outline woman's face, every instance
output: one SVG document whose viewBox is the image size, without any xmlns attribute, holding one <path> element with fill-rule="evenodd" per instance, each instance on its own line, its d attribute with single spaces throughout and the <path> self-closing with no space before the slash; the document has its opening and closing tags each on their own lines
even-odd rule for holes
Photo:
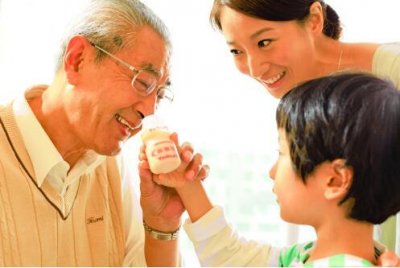
<svg viewBox="0 0 400 268">
<path fill-rule="evenodd" d="M 289 21 L 281 22 L 259 19 L 247 16 L 232 9 L 227 7 L 223 7 L 221 12 L 220 19 L 223 33 L 233 56 L 236 65 L 239 71 L 254 78 L 258 81 L 276 98 L 280 98 L 298 83 L 315 77 L 317 72 L 313 70 L 314 48 L 313 44 L 314 38 L 311 30 L 308 29 L 307 24 L 301 24 L 296 21 Z"/>
</svg>

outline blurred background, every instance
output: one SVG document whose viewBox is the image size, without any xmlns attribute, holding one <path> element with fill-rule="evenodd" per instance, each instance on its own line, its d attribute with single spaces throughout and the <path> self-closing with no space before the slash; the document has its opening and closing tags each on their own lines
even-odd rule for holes
<svg viewBox="0 0 400 268">
<path fill-rule="evenodd" d="M 277 137 L 275 127 L 275 110 L 277 103 L 258 83 L 242 75 L 235 69 L 231 55 L 222 35 L 210 27 L 208 16 L 213 0 L 144 0 L 165 22 L 170 29 L 173 46 L 172 69 L 171 73 L 175 98 L 173 105 L 162 108 L 171 129 L 179 133 L 181 141 L 190 141 L 204 156 L 204 161 L 210 165 L 211 171 L 205 183 L 211 198 L 215 203 L 224 207 L 228 218 L 241 235 L 278 246 L 284 246 L 299 241 L 314 239 L 313 231 L 308 228 L 290 225 L 280 220 L 278 207 L 272 192 L 272 183 L 268 176 L 268 170 L 277 156 Z M 86 0 L 0 0 L 0 104 L 4 104 L 23 92 L 29 85 L 50 82 L 54 73 L 53 67 L 59 39 L 67 23 L 73 14 L 84 4 Z M 342 40 L 353 42 L 391 42 L 400 41 L 399 0 L 326 0 L 338 13 L 342 21 L 344 30 Z M 199 266 L 192 247 L 184 232 L 181 232 L 182 240 L 181 246 L 187 266 Z M 136 166 L 138 138 L 133 138 L 126 146 L 124 153 L 132 159 L 132 166 Z M 400 235 L 398 230 L 396 239 L 400 240 Z M 400 254 L 399 244 L 396 253 Z"/>
</svg>

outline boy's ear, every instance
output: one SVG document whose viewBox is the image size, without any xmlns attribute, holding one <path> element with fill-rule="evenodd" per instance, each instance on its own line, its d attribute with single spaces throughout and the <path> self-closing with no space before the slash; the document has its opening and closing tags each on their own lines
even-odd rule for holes
<svg viewBox="0 0 400 268">
<path fill-rule="evenodd" d="M 68 43 L 65 51 L 64 60 L 64 68 L 67 78 L 68 83 L 74 85 L 77 83 L 80 70 L 81 70 L 84 59 L 85 53 L 88 50 L 86 49 L 90 44 L 85 37 L 81 36 L 74 36 Z"/>
<path fill-rule="evenodd" d="M 320 2 L 316 1 L 310 6 L 310 11 L 309 16 L 306 22 L 310 29 L 313 33 L 322 33 L 324 25 L 324 14 L 323 9 Z"/>
<path fill-rule="evenodd" d="M 336 199 L 341 200 L 347 193 L 351 186 L 353 178 L 353 169 L 345 164 L 345 159 L 336 159 L 330 163 L 331 175 L 330 177 L 326 178 L 325 185 L 325 190 L 324 195 L 326 199 L 331 200 Z"/>
</svg>

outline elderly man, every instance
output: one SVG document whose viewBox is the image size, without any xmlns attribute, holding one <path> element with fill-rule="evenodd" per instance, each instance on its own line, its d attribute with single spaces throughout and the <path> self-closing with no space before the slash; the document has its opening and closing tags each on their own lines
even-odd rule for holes
<svg viewBox="0 0 400 268">
<path fill-rule="evenodd" d="M 133 178 L 126 173 L 126 165 L 116 157 L 125 141 L 139 132 L 141 125 L 141 120 L 154 112 L 157 102 L 164 97 L 168 83 L 168 64 L 170 45 L 165 25 L 142 3 L 132 0 L 95 0 L 75 22 L 67 34 L 60 52 L 56 74 L 51 84 L 32 87 L 25 92 L 25 96 L 0 109 L 0 266 L 107 266 L 138 265 L 171 266 L 179 264 L 177 238 L 183 206 L 176 193 L 152 183 L 142 184 L 141 211 L 130 182 Z M 181 153 L 183 160 L 188 163 L 187 174 L 195 178 L 205 178 L 207 168 L 202 168 L 200 155 L 194 155 L 190 146 L 183 146 Z"/>
</svg>

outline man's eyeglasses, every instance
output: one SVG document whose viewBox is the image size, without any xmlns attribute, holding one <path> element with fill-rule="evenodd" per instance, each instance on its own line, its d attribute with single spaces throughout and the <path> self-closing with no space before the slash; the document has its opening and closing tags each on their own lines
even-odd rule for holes
<svg viewBox="0 0 400 268">
<path fill-rule="evenodd" d="M 165 86 L 157 89 L 158 83 L 157 77 L 151 71 L 143 69 L 138 69 L 126 62 L 93 43 L 91 43 L 92 46 L 109 56 L 120 64 L 131 70 L 134 74 L 131 81 L 131 85 L 135 91 L 141 96 L 145 97 L 149 95 L 156 89 L 158 90 L 157 95 L 157 100 L 161 100 L 165 99 L 173 102 L 174 95 L 170 88 L 169 90 L 168 84 Z"/>
</svg>

